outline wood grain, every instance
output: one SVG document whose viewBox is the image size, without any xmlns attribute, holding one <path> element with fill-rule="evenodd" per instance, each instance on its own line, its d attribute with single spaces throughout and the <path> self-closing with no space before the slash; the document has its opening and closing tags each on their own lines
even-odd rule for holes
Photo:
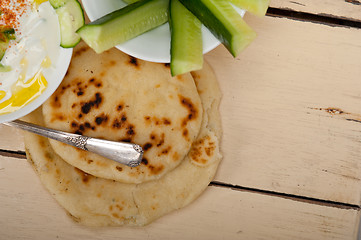
<svg viewBox="0 0 361 240">
<path fill-rule="evenodd" d="M 21 131 L 13 127 L 11 127 L 0 124 L 0 131 L 1 135 L 0 140 L 0 150 L 5 149 L 3 150 L 18 151 L 24 151 L 24 144 L 23 137 Z"/>
<path fill-rule="evenodd" d="M 34 171 L 26 161 L 13 158 L 9 158 L 0 156 L 0 211 L 2 216 L 0 220 L 0 227 L 1 239 L 119 239 L 179 239 L 319 239 L 355 239 L 360 211 L 353 209 L 343 209 L 312 204 L 243 191 L 237 191 L 227 188 L 209 187 L 202 196 L 189 206 L 161 218 L 152 224 L 142 228 L 115 227 L 111 228 L 89 228 L 81 226 L 73 221 L 42 186 Z"/>
<path fill-rule="evenodd" d="M 271 0 L 270 5 L 271 7 L 285 9 L 321 15 L 325 15 L 334 17 L 339 18 L 348 19 L 356 21 L 361 21 L 361 1 L 357 0 L 324 0 L 320 1 L 308 0 L 294 0 L 296 1 L 288 0 Z"/>
<path fill-rule="evenodd" d="M 221 111 L 224 133 L 222 147 L 225 156 L 215 180 L 258 189 L 263 189 L 358 205 L 360 204 L 361 188 L 361 121 L 361 67 L 361 43 L 355 39 L 361 39 L 361 29 L 351 29 L 269 17 L 262 19 L 246 16 L 246 21 L 255 29 L 259 36 L 238 58 L 234 59 L 222 46 L 207 54 L 206 58 L 214 68 L 219 79 L 223 95 Z"/>
</svg>

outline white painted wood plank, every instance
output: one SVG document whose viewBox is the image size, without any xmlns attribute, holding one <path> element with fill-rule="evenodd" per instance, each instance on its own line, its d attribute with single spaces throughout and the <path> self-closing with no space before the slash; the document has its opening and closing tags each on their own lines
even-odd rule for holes
<svg viewBox="0 0 361 240">
<path fill-rule="evenodd" d="M 2 124 L 0 124 L 0 150 L 2 149 L 14 151 L 24 150 L 24 146 L 23 137 L 21 131 L 13 127 L 6 126 Z"/>
<path fill-rule="evenodd" d="M 262 19 L 246 16 L 246 20 L 258 33 L 258 39 L 235 60 L 222 46 L 207 54 L 206 58 L 214 68 L 219 79 L 223 95 L 221 111 L 224 132 L 222 146 L 224 158 L 216 178 L 219 181 L 252 188 L 263 189 L 359 205 L 361 193 L 361 123 L 356 121 L 361 120 L 361 43 L 356 39 L 361 39 L 361 29 L 349 29 L 269 17 Z M 343 109 L 340 115 L 334 108 Z"/>
<path fill-rule="evenodd" d="M 320 1 L 310 0 L 271 0 L 270 6 L 276 8 L 289 9 L 297 11 L 310 13 L 324 15 L 333 16 L 333 17 L 349 19 L 357 21 L 361 21 L 361 2 L 358 0 L 324 0 Z"/>
<path fill-rule="evenodd" d="M 189 206 L 168 215 L 145 227 L 139 228 L 118 227 L 104 228 L 90 228 L 81 226 L 72 220 L 43 187 L 30 165 L 24 160 L 0 156 L 0 227 L 1 239 L 106 239 L 218 239 L 343 239 L 355 239 L 360 212 L 356 209 L 344 209 L 314 204 L 260 194 L 233 190 L 225 188 L 209 187 L 203 195 Z"/>
</svg>

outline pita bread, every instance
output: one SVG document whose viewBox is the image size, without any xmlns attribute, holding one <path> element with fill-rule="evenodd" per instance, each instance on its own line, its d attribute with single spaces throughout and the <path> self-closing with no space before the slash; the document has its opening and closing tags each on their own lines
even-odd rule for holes
<svg viewBox="0 0 361 240">
<path fill-rule="evenodd" d="M 159 178 L 180 164 L 188 152 L 199 131 L 202 118 L 202 108 L 201 101 L 191 74 L 186 74 L 176 77 L 171 77 L 169 67 L 164 64 L 142 61 L 129 56 L 114 48 L 101 54 L 97 54 L 85 44 L 79 44 L 74 51 L 73 59 L 67 74 L 59 88 L 43 106 L 45 124 L 47 127 L 94 137 L 117 141 L 128 141 L 136 143 L 143 147 L 144 153 L 144 158 L 141 166 L 134 168 L 122 165 L 98 155 L 75 148 L 70 148 L 65 144 L 55 141 L 50 141 L 53 149 L 60 157 L 70 164 L 86 172 L 98 177 L 129 183 L 139 183 Z"/>
<path fill-rule="evenodd" d="M 51 145 L 47 139 L 30 133 L 25 133 L 25 143 L 28 161 L 32 164 L 44 185 L 54 197 L 69 213 L 76 221 L 89 226 L 127 225 L 132 226 L 143 226 L 172 211 L 186 206 L 194 200 L 204 191 L 215 174 L 221 158 L 219 147 L 219 142 L 221 135 L 220 119 L 218 109 L 220 98 L 220 93 L 215 76 L 208 64 L 206 62 L 203 69 L 193 73 L 203 105 L 203 117 L 200 131 L 188 154 L 179 166 L 158 179 L 138 184 L 122 183 L 93 176 L 80 170 L 64 161 L 60 156 L 56 154 Z M 29 114 L 26 120 L 40 125 L 44 124 L 41 109 Z"/>
</svg>

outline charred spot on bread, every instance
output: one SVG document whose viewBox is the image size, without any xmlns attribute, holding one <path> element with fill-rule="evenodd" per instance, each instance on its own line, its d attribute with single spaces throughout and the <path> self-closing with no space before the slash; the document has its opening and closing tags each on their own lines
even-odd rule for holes
<svg viewBox="0 0 361 240">
<path fill-rule="evenodd" d="M 77 124 L 74 120 L 71 124 L 72 129 L 73 128 L 77 128 L 78 126 L 78 122 Z"/>
<path fill-rule="evenodd" d="M 178 152 L 174 152 L 172 156 L 172 158 L 174 161 L 178 161 L 179 157 L 179 153 Z"/>
<path fill-rule="evenodd" d="M 166 155 L 171 151 L 172 147 L 170 146 L 167 147 L 163 149 L 162 149 L 158 155 L 158 156 L 165 155 Z"/>
<path fill-rule="evenodd" d="M 156 175 L 158 175 L 162 170 L 163 172 L 164 167 L 163 165 L 155 166 L 150 164 L 147 166 L 151 173 L 151 174 Z"/>
<path fill-rule="evenodd" d="M 176 79 L 180 81 L 184 81 L 183 75 L 178 75 L 177 74 Z"/>
<path fill-rule="evenodd" d="M 139 64 L 138 59 L 134 57 L 129 55 L 129 62 L 128 63 L 132 66 L 138 69 L 139 68 Z"/>
<path fill-rule="evenodd" d="M 57 108 L 61 108 L 61 106 L 62 106 L 60 101 L 59 100 L 59 96 L 57 95 L 53 95 L 55 96 L 51 98 L 51 103 L 52 107 Z"/>
<path fill-rule="evenodd" d="M 155 140 L 156 136 L 153 132 L 151 135 L 150 133 L 150 138 L 151 140 Z"/>
<path fill-rule="evenodd" d="M 163 124 L 166 125 L 171 125 L 171 120 L 170 120 L 167 118 L 163 118 Z"/>
<path fill-rule="evenodd" d="M 142 147 L 144 151 L 147 151 L 148 150 L 153 146 L 151 142 L 150 144 L 149 142 L 143 145 L 145 146 Z"/>
<path fill-rule="evenodd" d="M 80 96 L 84 94 L 84 91 L 80 88 L 79 88 L 76 94 L 78 95 L 76 96 Z"/>
<path fill-rule="evenodd" d="M 215 154 L 216 148 L 216 144 L 212 138 L 208 135 L 200 139 L 194 143 L 192 148 L 189 153 L 190 159 L 194 162 L 198 164 L 204 165 L 208 163 L 207 159 L 211 159 Z"/>
<path fill-rule="evenodd" d="M 50 121 L 52 122 L 57 121 L 62 121 L 67 118 L 66 117 L 63 113 L 57 113 L 53 115 Z"/>
<path fill-rule="evenodd" d="M 123 108 L 123 104 L 119 104 L 116 109 L 117 111 L 121 111 Z"/>
<path fill-rule="evenodd" d="M 134 127 L 135 129 L 134 125 L 131 124 L 126 128 L 127 130 L 126 134 L 130 136 L 136 135 L 135 134 Z"/>
<path fill-rule="evenodd" d="M 162 133 L 160 138 L 159 141 L 156 146 L 159 147 L 163 145 L 165 141 L 165 135 L 166 134 Z"/>
<path fill-rule="evenodd" d="M 116 118 L 113 122 L 112 127 L 118 129 L 120 129 L 122 126 L 122 122 L 117 119 Z"/>
<path fill-rule="evenodd" d="M 89 122 L 85 122 L 84 125 L 86 128 L 92 128 L 91 124 Z"/>
<path fill-rule="evenodd" d="M 78 56 L 82 55 L 82 53 L 86 52 L 89 48 L 85 46 L 80 48 L 77 48 L 76 52 L 75 50 L 74 52 L 74 58 L 76 57 L 80 57 Z"/>
<path fill-rule="evenodd" d="M 148 160 L 145 158 L 143 158 L 141 162 L 142 164 L 147 165 L 148 165 Z"/>
<path fill-rule="evenodd" d="M 116 65 L 116 61 L 112 60 L 110 61 L 109 62 L 109 67 L 114 67 L 112 66 Z"/>
<path fill-rule="evenodd" d="M 78 168 L 74 167 L 75 171 L 76 172 L 80 175 L 82 182 L 86 184 L 90 181 L 91 178 L 93 178 L 95 177 L 83 171 Z"/>
<path fill-rule="evenodd" d="M 145 116 L 144 119 L 147 124 L 151 124 L 152 123 L 157 126 L 162 125 L 171 125 L 171 121 L 170 119 L 166 117 L 160 118 L 153 116 L 154 117 L 149 116 Z"/>
<path fill-rule="evenodd" d="M 103 114 L 96 116 L 94 121 L 96 121 L 94 122 L 98 125 L 101 125 L 102 123 L 106 123 L 108 120 L 109 119 L 107 115 Z"/>
<path fill-rule="evenodd" d="M 189 121 L 191 121 L 197 118 L 198 116 L 198 111 L 194 104 L 192 103 L 191 99 L 184 97 L 180 95 L 179 96 L 180 102 L 182 106 L 186 108 L 188 111 L 188 115 L 183 119 L 182 123 L 182 127 L 185 127 Z"/>
<path fill-rule="evenodd" d="M 82 102 L 81 111 L 84 114 L 88 114 L 91 110 L 91 108 L 96 107 L 94 108 L 99 108 L 99 107 L 102 102 L 102 97 L 101 93 L 97 92 L 94 97 L 95 98 L 87 102 L 83 103 Z"/>
</svg>

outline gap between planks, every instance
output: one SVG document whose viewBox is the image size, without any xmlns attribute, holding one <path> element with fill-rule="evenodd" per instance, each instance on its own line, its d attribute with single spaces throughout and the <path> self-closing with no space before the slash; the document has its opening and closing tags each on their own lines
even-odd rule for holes
<svg viewBox="0 0 361 240">
<path fill-rule="evenodd" d="M 356 20 L 337 17 L 332 15 L 322 14 L 316 14 L 297 11 L 289 9 L 283 9 L 279 8 L 269 7 L 266 15 L 271 17 L 275 17 L 286 18 L 294 20 L 305 21 L 332 26 L 345 27 L 356 28 L 360 29 L 361 27 L 361 22 Z"/>
<path fill-rule="evenodd" d="M 284 193 L 272 191 L 253 188 L 246 187 L 235 185 L 220 182 L 216 181 L 212 181 L 209 185 L 210 186 L 218 187 L 227 188 L 238 191 L 242 191 L 246 192 L 262 194 L 264 195 L 282 198 L 300 202 L 310 203 L 311 204 L 337 208 L 343 209 L 360 210 L 361 208 L 361 207 L 357 205 L 325 200 L 314 198 L 291 194 Z"/>
<path fill-rule="evenodd" d="M 23 151 L 15 151 L 0 149 L 0 156 L 11 157 L 13 158 L 26 159 L 26 153 Z"/>
<path fill-rule="evenodd" d="M 324 200 L 313 198 L 297 195 L 284 193 L 265 190 L 234 185 L 217 181 L 213 181 L 208 185 L 210 186 L 226 188 L 234 190 L 239 191 L 254 193 L 261 194 L 269 196 L 278 197 L 295 201 L 304 202 L 312 204 L 338 208 L 343 209 L 348 209 L 357 210 L 357 211 L 361 209 L 361 206 L 350 204 L 332 201 Z M 0 149 L 0 156 L 4 156 L 14 158 L 22 159 L 26 159 L 26 153 L 23 151 L 13 151 Z"/>
</svg>

